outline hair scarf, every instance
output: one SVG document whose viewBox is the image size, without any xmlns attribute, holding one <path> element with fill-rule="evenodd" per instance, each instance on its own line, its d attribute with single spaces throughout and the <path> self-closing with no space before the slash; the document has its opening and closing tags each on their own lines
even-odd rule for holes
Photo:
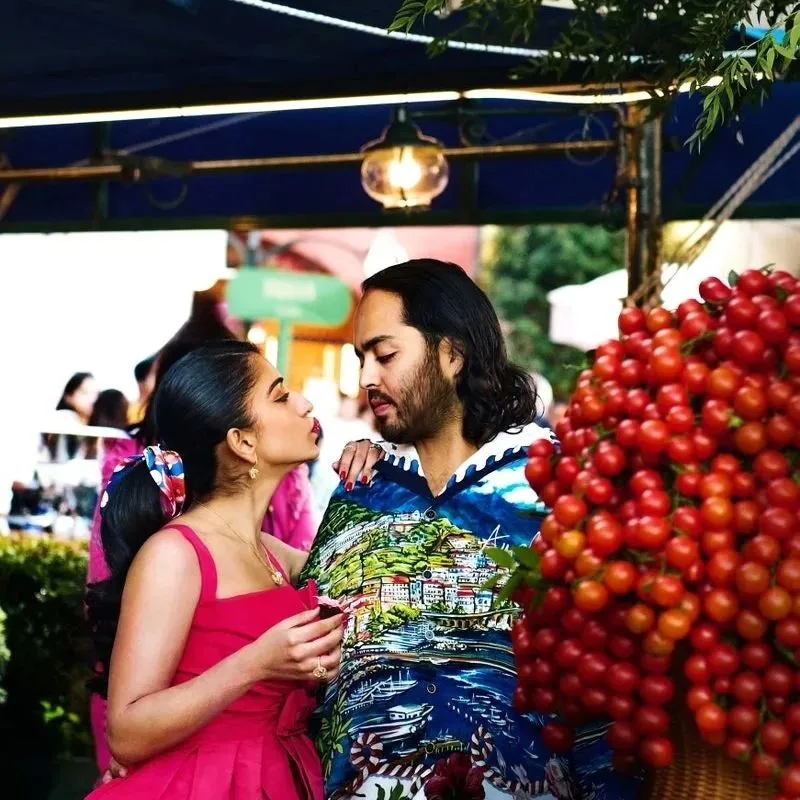
<svg viewBox="0 0 800 800">
<path fill-rule="evenodd" d="M 177 451 L 165 450 L 156 445 L 146 447 L 141 455 L 134 456 L 123 461 L 115 468 L 100 502 L 101 510 L 105 507 L 111 494 L 116 490 L 125 470 L 129 467 L 144 460 L 150 476 L 160 490 L 162 507 L 167 517 L 171 519 L 181 513 L 185 504 L 186 492 L 183 462 Z"/>
</svg>

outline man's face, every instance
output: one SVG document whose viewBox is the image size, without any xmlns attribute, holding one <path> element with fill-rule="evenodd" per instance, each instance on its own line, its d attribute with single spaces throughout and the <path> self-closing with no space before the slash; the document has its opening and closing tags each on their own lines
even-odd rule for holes
<svg viewBox="0 0 800 800">
<path fill-rule="evenodd" d="M 375 290 L 367 293 L 358 307 L 355 320 L 355 346 L 362 364 L 361 385 L 367 392 L 380 434 L 387 440 L 402 444 L 424 441 L 436 435 L 445 424 L 459 416 L 461 409 L 454 383 L 461 360 L 452 357 L 449 348 L 442 345 L 436 350 L 429 349 L 420 331 L 403 323 L 403 305 L 400 297 L 392 293 Z"/>
</svg>

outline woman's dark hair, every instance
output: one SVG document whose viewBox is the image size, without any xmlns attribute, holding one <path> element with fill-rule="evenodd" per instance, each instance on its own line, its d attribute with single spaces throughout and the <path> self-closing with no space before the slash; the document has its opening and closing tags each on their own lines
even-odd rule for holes
<svg viewBox="0 0 800 800">
<path fill-rule="evenodd" d="M 456 381 L 456 389 L 464 409 L 463 435 L 471 443 L 481 446 L 503 431 L 532 422 L 537 417 L 535 388 L 531 376 L 509 362 L 498 318 L 487 296 L 458 265 L 431 259 L 418 259 L 384 269 L 368 279 L 362 285 L 364 292 L 379 290 L 399 295 L 403 303 L 405 323 L 421 332 L 430 350 L 437 348 L 442 340 L 448 339 L 463 359 L 464 366 Z"/>
<path fill-rule="evenodd" d="M 231 428 L 245 428 L 253 425 L 248 400 L 257 379 L 258 348 L 248 343 L 232 340 L 205 345 L 184 356 L 168 370 L 155 394 L 153 408 L 158 438 L 164 448 L 177 451 L 183 461 L 186 490 L 186 506 L 215 492 L 229 492 L 235 484 L 236 476 L 220 475 L 216 449 Z M 127 574 L 134 557 L 147 539 L 164 526 L 166 519 L 162 508 L 160 491 L 142 460 L 125 469 L 114 487 L 102 512 L 101 537 L 110 576 L 108 580 L 88 585 L 87 609 L 96 651 L 96 660 L 100 666 L 94 688 L 104 694 L 107 690 L 107 673 L 119 615 L 122 592 Z"/>
<path fill-rule="evenodd" d="M 86 372 L 79 372 L 72 375 L 65 385 L 55 410 L 66 410 L 75 411 L 74 407 L 70 404 L 67 398 L 76 392 L 86 380 L 94 377 L 92 373 Z M 82 438 L 72 435 L 67 435 L 64 440 L 68 459 L 74 458 L 80 446 Z M 50 455 L 51 459 L 55 460 L 58 447 L 59 435 L 45 434 L 42 440 Z"/>
<path fill-rule="evenodd" d="M 224 323 L 218 313 L 218 298 L 210 292 L 195 292 L 189 319 L 164 346 L 159 353 L 155 382 L 155 389 L 148 403 L 141 423 L 134 433 L 136 439 L 144 445 L 153 444 L 157 442 L 154 412 L 154 400 L 156 392 L 170 368 L 187 354 L 210 342 L 231 341 L 240 341 Z"/>
<path fill-rule="evenodd" d="M 69 402 L 67 398 L 76 392 L 87 379 L 93 378 L 92 373 L 86 372 L 77 372 L 70 377 L 66 384 L 56 407 L 56 410 L 75 410 Z"/>
<path fill-rule="evenodd" d="M 107 389 L 98 394 L 89 422 L 89 426 L 95 426 L 125 429 L 128 424 L 129 401 L 121 391 L 114 389 Z"/>
<path fill-rule="evenodd" d="M 156 362 L 157 354 L 153 354 L 139 362 L 135 365 L 134 372 L 135 379 L 138 384 L 140 384 L 146 380 L 150 374 Z"/>
</svg>

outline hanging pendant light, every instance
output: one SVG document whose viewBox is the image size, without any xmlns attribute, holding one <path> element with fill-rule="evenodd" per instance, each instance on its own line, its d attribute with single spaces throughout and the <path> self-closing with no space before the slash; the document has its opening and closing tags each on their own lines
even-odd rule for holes
<svg viewBox="0 0 800 800">
<path fill-rule="evenodd" d="M 401 108 L 395 112 L 392 122 L 384 131 L 381 137 L 363 147 L 364 158 L 361 169 L 362 186 L 367 194 L 388 209 L 423 209 L 429 207 L 432 200 L 441 194 L 447 186 L 449 175 L 449 168 L 440 142 L 421 133 L 418 127 L 408 121 L 405 109 Z"/>
</svg>

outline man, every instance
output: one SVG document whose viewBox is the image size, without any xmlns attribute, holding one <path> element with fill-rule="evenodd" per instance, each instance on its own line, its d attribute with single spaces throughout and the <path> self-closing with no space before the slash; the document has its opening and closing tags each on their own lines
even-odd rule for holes
<svg viewBox="0 0 800 800">
<path fill-rule="evenodd" d="M 610 772 L 610 757 L 598 730 L 586 732 L 571 758 L 555 758 L 541 745 L 541 716 L 521 716 L 511 707 L 516 681 L 510 631 L 520 609 L 499 600 L 495 578 L 505 574 L 486 554 L 487 548 L 530 544 L 546 511 L 523 477 L 529 444 L 552 434 L 532 423 L 538 412 L 531 379 L 508 362 L 498 320 L 487 297 L 458 266 L 424 259 L 389 268 L 367 280 L 355 320 L 355 343 L 362 365 L 361 383 L 368 395 L 386 451 L 371 485 L 351 480 L 345 455 L 339 467 L 343 483 L 333 494 L 303 576 L 317 581 L 320 593 L 341 601 L 347 612 L 342 671 L 337 682 L 329 687 L 319 718 L 317 742 L 325 771 L 327 800 L 424 797 L 457 798 L 560 798 L 608 800 L 635 796 Z"/>
<path fill-rule="evenodd" d="M 155 387 L 157 355 L 153 355 L 136 364 L 134 371 L 135 378 L 138 386 L 139 395 L 137 401 L 130 406 L 128 415 L 130 424 L 135 424 L 141 422 L 142 417 Z"/>
</svg>

